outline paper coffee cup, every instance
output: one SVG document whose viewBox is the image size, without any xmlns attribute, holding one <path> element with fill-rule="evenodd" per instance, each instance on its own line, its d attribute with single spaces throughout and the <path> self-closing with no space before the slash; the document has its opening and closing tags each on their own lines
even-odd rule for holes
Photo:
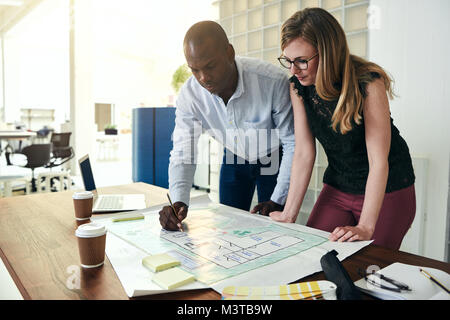
<svg viewBox="0 0 450 320">
<path fill-rule="evenodd" d="M 91 222 L 90 218 L 76 218 L 76 225 L 79 226 L 83 224 L 89 223 Z"/>
<path fill-rule="evenodd" d="M 92 223 L 83 224 L 78 227 L 75 233 L 76 237 L 77 235 L 81 266 L 84 268 L 94 268 L 103 265 L 105 256 L 106 232 L 106 228 L 102 225 L 94 222 L 90 222 Z"/>
<path fill-rule="evenodd" d="M 93 198 L 93 193 L 90 191 L 84 191 L 82 192 L 77 192 L 72 195 L 73 199 L 75 214 L 76 218 L 81 219 L 83 219 L 90 218 L 92 214 Z"/>
</svg>

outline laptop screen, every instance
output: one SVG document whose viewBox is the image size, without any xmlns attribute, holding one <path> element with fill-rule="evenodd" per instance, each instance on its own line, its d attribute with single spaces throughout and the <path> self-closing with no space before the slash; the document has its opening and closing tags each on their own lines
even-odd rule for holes
<svg viewBox="0 0 450 320">
<path fill-rule="evenodd" d="M 87 156 L 82 159 L 80 159 L 79 163 L 82 177 L 86 192 L 87 191 L 91 191 L 96 190 L 94 179 L 91 167 L 90 161 L 88 156 Z"/>
</svg>

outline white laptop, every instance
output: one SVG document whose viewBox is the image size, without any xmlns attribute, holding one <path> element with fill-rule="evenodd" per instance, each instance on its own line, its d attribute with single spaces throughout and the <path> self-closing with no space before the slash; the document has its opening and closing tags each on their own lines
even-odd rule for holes
<svg viewBox="0 0 450 320">
<path fill-rule="evenodd" d="M 94 202 L 92 210 L 94 213 L 128 211 L 137 210 L 146 208 L 145 198 L 145 194 L 112 194 L 98 195 L 96 188 L 89 157 L 88 154 L 78 160 L 81 173 L 84 185 L 86 191 L 92 191 L 94 195 Z"/>
</svg>

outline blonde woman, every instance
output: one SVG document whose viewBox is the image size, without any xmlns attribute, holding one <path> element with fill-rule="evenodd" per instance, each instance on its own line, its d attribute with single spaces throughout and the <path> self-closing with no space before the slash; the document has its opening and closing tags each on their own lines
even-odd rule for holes
<svg viewBox="0 0 450 320">
<path fill-rule="evenodd" d="M 296 219 L 310 179 L 315 157 L 315 137 L 322 144 L 328 159 L 328 165 L 323 178 L 324 186 L 307 223 L 311 227 L 331 232 L 330 241 L 349 241 L 374 239 L 375 244 L 394 249 L 398 249 L 415 216 L 415 196 L 414 183 L 415 179 L 408 147 L 390 116 L 388 95 L 392 100 L 391 79 L 380 66 L 350 54 L 344 31 L 335 18 L 325 10 L 318 8 L 308 8 L 296 13 L 283 24 L 281 38 L 282 55 L 279 59 L 282 66 L 289 69 L 292 74 L 290 92 L 294 116 L 296 145 L 291 172 L 290 188 L 284 211 L 271 212 L 271 219 L 293 223 Z"/>
</svg>

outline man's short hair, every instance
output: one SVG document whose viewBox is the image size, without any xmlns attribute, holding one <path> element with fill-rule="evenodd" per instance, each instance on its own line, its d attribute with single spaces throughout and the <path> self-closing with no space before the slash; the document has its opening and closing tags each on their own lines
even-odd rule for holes
<svg viewBox="0 0 450 320">
<path fill-rule="evenodd" d="M 190 27 L 185 36 L 184 41 L 184 47 L 186 47 L 190 42 L 197 46 L 202 44 L 209 40 L 213 40 L 219 47 L 222 46 L 225 50 L 229 44 L 228 38 L 223 28 L 217 23 L 213 21 L 202 21 L 197 23 Z"/>
</svg>

